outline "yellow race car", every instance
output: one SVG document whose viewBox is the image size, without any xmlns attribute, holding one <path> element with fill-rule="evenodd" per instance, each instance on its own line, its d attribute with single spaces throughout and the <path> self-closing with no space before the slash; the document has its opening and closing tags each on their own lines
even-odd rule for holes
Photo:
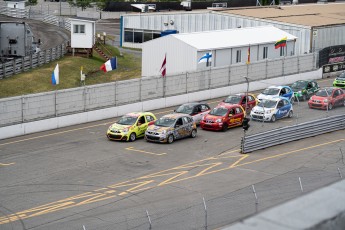
<svg viewBox="0 0 345 230">
<path fill-rule="evenodd" d="M 137 138 L 142 137 L 144 136 L 145 132 L 149 125 L 153 124 L 156 119 L 156 117 L 153 113 L 149 112 L 133 112 L 125 115 L 119 120 L 115 123 L 111 125 L 108 129 L 106 134 L 109 140 L 135 141 Z"/>
</svg>

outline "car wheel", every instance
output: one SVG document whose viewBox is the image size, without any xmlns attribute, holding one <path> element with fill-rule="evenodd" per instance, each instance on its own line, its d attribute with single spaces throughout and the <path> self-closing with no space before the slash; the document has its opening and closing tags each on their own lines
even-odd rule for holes
<svg viewBox="0 0 345 230">
<path fill-rule="evenodd" d="M 227 123 L 223 123 L 222 130 L 223 132 L 227 131 L 228 127 Z"/>
<path fill-rule="evenodd" d="M 292 118 L 293 114 L 293 111 L 291 109 L 288 114 L 288 118 Z"/>
<path fill-rule="evenodd" d="M 303 101 L 306 101 L 307 100 L 307 96 L 304 94 L 302 98 Z"/>
<path fill-rule="evenodd" d="M 274 115 L 272 115 L 271 120 L 271 122 L 275 122 L 276 120 L 276 116 Z"/>
<path fill-rule="evenodd" d="M 197 130 L 195 129 L 193 129 L 190 136 L 191 138 L 195 138 L 197 134 Z"/>
<path fill-rule="evenodd" d="M 135 133 L 131 133 L 129 139 L 130 142 L 134 142 L 136 139 L 136 134 Z"/>
<path fill-rule="evenodd" d="M 332 110 L 333 109 L 333 105 L 334 104 L 330 103 L 328 105 L 328 110 Z"/>
<path fill-rule="evenodd" d="M 174 137 L 171 133 L 168 137 L 167 141 L 169 145 L 170 144 L 173 143 L 174 139 Z"/>
</svg>

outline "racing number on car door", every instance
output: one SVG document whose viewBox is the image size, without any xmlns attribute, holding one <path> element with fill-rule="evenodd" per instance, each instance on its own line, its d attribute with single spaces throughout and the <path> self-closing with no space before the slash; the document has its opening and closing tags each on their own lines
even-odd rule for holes
<svg viewBox="0 0 345 230">
<path fill-rule="evenodd" d="M 243 115 L 242 110 L 238 107 L 235 108 L 231 110 L 233 110 L 233 115 L 229 120 L 229 126 L 236 126 L 241 124 L 242 123 Z"/>
</svg>

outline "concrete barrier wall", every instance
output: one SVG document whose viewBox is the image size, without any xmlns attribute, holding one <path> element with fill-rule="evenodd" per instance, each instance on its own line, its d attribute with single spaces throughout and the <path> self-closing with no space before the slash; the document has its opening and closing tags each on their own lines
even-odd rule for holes
<svg viewBox="0 0 345 230">
<path fill-rule="evenodd" d="M 305 229 L 314 230 L 325 229 L 340 230 L 344 229 L 345 223 L 345 207 L 344 203 L 345 197 L 345 180 L 341 181 L 310 193 L 263 212 L 234 224 L 232 226 L 221 228 L 223 230 L 261 230 L 272 229 L 281 230 L 285 229 L 296 230 Z"/>
<path fill-rule="evenodd" d="M 246 92 L 247 84 L 243 82 L 244 83 L 214 89 L 210 89 L 203 91 L 193 92 L 181 95 L 167 97 L 140 102 L 92 111 L 58 117 L 15 125 L 0 128 L 0 139 L 8 138 L 37 132 L 60 128 L 89 122 L 121 116 L 129 112 L 138 111 L 147 111 L 175 106 L 188 102 L 199 101 L 226 96 L 230 94 L 242 92 Z M 290 84 L 297 80 L 310 79 L 322 79 L 322 69 L 320 69 L 315 71 L 292 75 L 257 81 L 251 81 L 249 85 L 249 90 L 251 91 L 263 89 L 270 85 L 275 85 Z M 71 90 L 72 94 L 75 91 Z"/>
</svg>

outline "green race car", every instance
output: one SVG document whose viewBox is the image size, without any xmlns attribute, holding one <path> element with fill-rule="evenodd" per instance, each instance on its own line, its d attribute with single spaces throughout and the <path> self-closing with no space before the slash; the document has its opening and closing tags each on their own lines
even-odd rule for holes
<svg viewBox="0 0 345 230">
<path fill-rule="evenodd" d="M 315 80 L 301 80 L 294 82 L 291 86 L 291 87 L 294 92 L 294 94 L 295 100 L 300 101 L 305 101 L 308 99 L 317 92 L 320 88 L 318 84 Z"/>
<path fill-rule="evenodd" d="M 341 73 L 343 74 L 339 74 L 341 75 L 337 77 L 333 82 L 333 86 L 336 87 L 343 88 L 344 90 L 345 86 L 345 72 Z"/>
<path fill-rule="evenodd" d="M 153 113 L 147 112 L 132 112 L 134 113 L 129 113 L 120 118 L 120 120 L 113 124 L 109 127 L 106 134 L 109 140 L 135 141 L 136 139 L 140 137 L 144 137 L 145 132 L 149 125 L 153 124 L 156 119 L 156 117 Z"/>
</svg>

